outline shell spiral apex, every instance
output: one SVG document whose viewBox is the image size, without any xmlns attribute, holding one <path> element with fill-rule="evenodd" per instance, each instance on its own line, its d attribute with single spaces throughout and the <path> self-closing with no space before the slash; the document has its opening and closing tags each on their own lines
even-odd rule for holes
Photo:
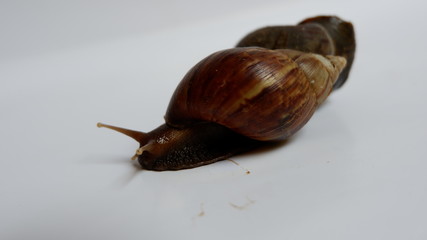
<svg viewBox="0 0 427 240">
<path fill-rule="evenodd" d="M 356 43 L 354 29 L 351 23 L 334 16 L 320 16 L 307 19 L 294 26 L 277 26 L 265 27 L 254 31 L 245 36 L 237 45 L 237 47 L 243 47 L 256 46 L 271 49 L 291 49 L 324 55 L 342 56 L 347 59 L 347 64 L 341 73 L 334 85 L 335 89 L 339 88 L 344 84 L 348 77 L 355 55 Z"/>
</svg>

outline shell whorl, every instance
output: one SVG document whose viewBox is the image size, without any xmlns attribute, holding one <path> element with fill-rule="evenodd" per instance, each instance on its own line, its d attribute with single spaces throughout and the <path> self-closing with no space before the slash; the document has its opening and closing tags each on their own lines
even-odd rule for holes
<svg viewBox="0 0 427 240">
<path fill-rule="evenodd" d="M 306 19 L 295 26 L 271 26 L 258 29 L 250 33 L 240 40 L 236 47 L 251 47 L 255 46 L 270 49 L 292 49 L 309 53 L 315 53 L 323 55 L 343 56 L 347 61 L 347 65 L 342 71 L 339 77 L 333 87 L 336 89 L 341 87 L 347 80 L 354 59 L 356 47 L 355 32 L 352 24 L 337 17 L 333 16 L 320 16 Z"/>
<path fill-rule="evenodd" d="M 331 91 L 333 85 L 346 63 L 345 58 L 334 56 L 324 56 L 292 50 L 269 50 L 262 48 L 234 48 L 217 52 L 202 60 L 188 72 L 175 91 L 170 102 L 165 118 L 167 124 L 176 128 L 184 128 L 198 122 L 213 122 L 224 126 L 240 134 L 256 140 L 273 140 L 286 138 L 300 129 L 310 118 L 319 104 L 324 101 Z"/>
</svg>

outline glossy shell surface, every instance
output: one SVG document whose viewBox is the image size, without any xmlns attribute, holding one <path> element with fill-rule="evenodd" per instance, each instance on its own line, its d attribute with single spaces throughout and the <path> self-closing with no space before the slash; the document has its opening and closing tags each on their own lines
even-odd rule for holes
<svg viewBox="0 0 427 240">
<path fill-rule="evenodd" d="M 177 128 L 184 128 L 201 121 L 217 123 L 245 136 L 258 140 L 274 140 L 287 138 L 301 128 L 310 119 L 316 108 L 330 93 L 333 85 L 346 62 L 342 57 L 329 56 L 325 57 L 315 54 L 310 54 L 292 50 L 269 50 L 262 48 L 233 48 L 212 54 L 200 62 L 188 72 L 177 88 L 170 102 L 165 118 L 167 124 Z"/>
</svg>

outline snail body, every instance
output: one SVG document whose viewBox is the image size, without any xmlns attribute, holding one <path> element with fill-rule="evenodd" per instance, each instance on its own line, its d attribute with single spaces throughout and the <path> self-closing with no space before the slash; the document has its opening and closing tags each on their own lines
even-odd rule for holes
<svg viewBox="0 0 427 240">
<path fill-rule="evenodd" d="M 258 47 L 238 47 L 216 52 L 207 57 L 194 66 L 184 77 L 173 94 L 165 116 L 165 123 L 152 131 L 147 133 L 130 130 L 98 123 L 98 127 L 106 127 L 123 133 L 135 139 L 140 145 L 134 157 L 144 169 L 161 171 L 191 168 L 215 162 L 255 147 L 266 141 L 284 140 L 299 130 L 311 117 L 317 108 L 329 95 L 346 64 L 346 57 L 328 55 L 328 56 L 288 49 L 269 49 Z"/>
</svg>

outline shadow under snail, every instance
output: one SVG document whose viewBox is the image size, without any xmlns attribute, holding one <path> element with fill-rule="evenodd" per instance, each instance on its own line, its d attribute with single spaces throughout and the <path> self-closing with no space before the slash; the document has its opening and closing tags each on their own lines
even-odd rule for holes
<svg viewBox="0 0 427 240">
<path fill-rule="evenodd" d="M 266 141 L 276 141 L 286 139 L 305 125 L 320 104 L 325 100 L 332 90 L 340 87 L 347 79 L 354 56 L 355 46 L 354 30 L 352 24 L 332 16 L 321 16 L 307 19 L 295 26 L 266 27 L 255 31 L 245 37 L 233 48 L 216 52 L 207 57 L 194 66 L 184 77 L 173 94 L 165 116 L 165 124 L 147 133 L 117 127 L 98 123 L 98 127 L 106 127 L 130 136 L 141 144 L 133 158 L 137 159 L 143 169 L 161 171 L 191 168 L 212 163 L 254 148 Z"/>
</svg>

